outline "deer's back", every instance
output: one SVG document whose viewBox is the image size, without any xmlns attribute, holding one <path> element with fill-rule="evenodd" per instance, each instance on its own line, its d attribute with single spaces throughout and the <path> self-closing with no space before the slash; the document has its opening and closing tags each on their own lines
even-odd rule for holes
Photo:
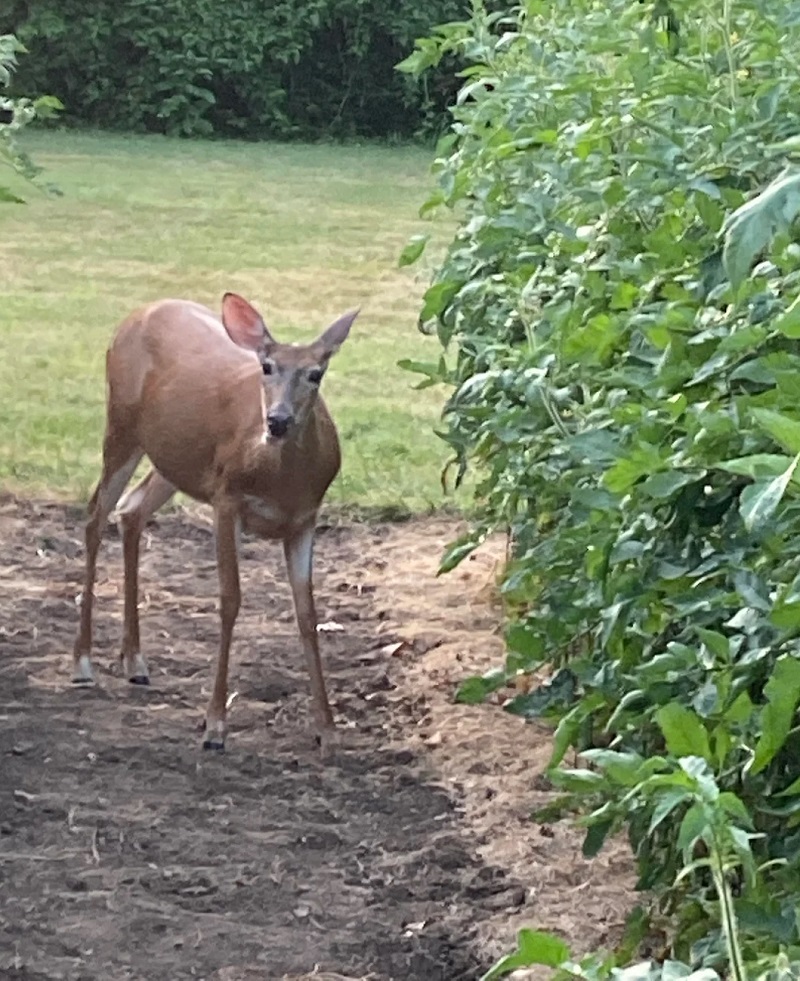
<svg viewBox="0 0 800 981">
<path fill-rule="evenodd" d="M 140 445 L 162 475 L 188 494 L 209 501 L 221 467 L 237 466 L 236 456 L 264 435 L 264 410 L 258 357 L 234 345 L 214 313 L 202 305 L 186 301 L 164 300 L 139 310 L 120 325 L 107 354 L 110 427 L 121 426 L 134 430 Z"/>
</svg>

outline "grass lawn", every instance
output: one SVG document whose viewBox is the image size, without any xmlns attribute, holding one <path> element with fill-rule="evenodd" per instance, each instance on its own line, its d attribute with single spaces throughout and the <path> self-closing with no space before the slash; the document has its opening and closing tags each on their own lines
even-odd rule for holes
<svg viewBox="0 0 800 981">
<path fill-rule="evenodd" d="M 369 507 L 400 507 L 418 510 L 445 503 L 438 480 L 447 449 L 432 433 L 444 395 L 439 389 L 414 391 L 415 377 L 396 367 L 399 358 L 438 358 L 437 344 L 419 334 L 415 325 L 427 274 L 397 268 L 397 255 L 411 234 L 425 229 L 416 214 L 429 186 L 430 151 L 412 148 L 315 146 L 183 141 L 160 138 L 50 132 L 27 134 L 23 144 L 64 194 L 54 199 L 26 190 L 27 206 L 0 205 L 0 487 L 24 494 L 84 500 L 97 480 L 104 415 L 104 353 L 115 326 L 136 306 L 163 296 L 189 297 L 217 309 L 224 290 L 236 290 L 255 302 L 280 340 L 308 340 L 348 307 L 363 308 L 348 341 L 334 361 L 323 388 L 343 441 L 344 465 L 328 500 Z"/>
</svg>

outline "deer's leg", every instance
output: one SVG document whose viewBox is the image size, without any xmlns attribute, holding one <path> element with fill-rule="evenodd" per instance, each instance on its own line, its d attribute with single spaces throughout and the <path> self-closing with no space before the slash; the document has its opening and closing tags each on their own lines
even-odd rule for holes
<svg viewBox="0 0 800 981">
<path fill-rule="evenodd" d="M 224 750 L 228 691 L 229 654 L 233 630 L 240 606 L 240 589 L 238 563 L 238 511 L 227 505 L 215 505 L 215 524 L 217 560 L 220 591 L 220 646 L 213 691 L 207 708 L 203 749 Z"/>
<path fill-rule="evenodd" d="M 148 518 L 174 495 L 176 487 L 152 469 L 121 501 L 118 508 L 123 530 L 124 580 L 124 623 L 121 658 L 125 675 L 132 684 L 149 685 L 149 674 L 146 660 L 140 652 L 138 605 L 138 580 L 140 539 Z"/>
<path fill-rule="evenodd" d="M 140 448 L 110 438 L 107 434 L 104 445 L 104 460 L 101 478 L 89 503 L 89 515 L 85 532 L 85 569 L 78 631 L 73 650 L 73 684 L 89 685 L 94 682 L 91 663 L 93 591 L 96 574 L 96 562 L 98 550 L 108 518 L 136 468 L 143 454 Z"/>
<path fill-rule="evenodd" d="M 298 626 L 310 679 L 313 712 L 323 752 L 327 756 L 333 747 L 335 728 L 322 670 L 318 644 L 317 621 L 313 595 L 312 578 L 314 523 L 284 540 L 284 550 L 289 580 L 292 590 Z"/>
</svg>

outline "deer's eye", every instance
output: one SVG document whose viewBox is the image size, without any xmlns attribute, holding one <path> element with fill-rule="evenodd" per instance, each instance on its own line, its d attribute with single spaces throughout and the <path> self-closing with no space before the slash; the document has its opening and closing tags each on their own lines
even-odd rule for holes
<svg viewBox="0 0 800 981">
<path fill-rule="evenodd" d="M 262 361 L 262 370 L 264 375 L 269 375 L 273 374 L 274 370 L 274 366 L 273 362 L 269 360 Z"/>
<path fill-rule="evenodd" d="M 319 384 L 322 378 L 323 374 L 322 370 L 318 368 L 314 368 L 308 371 L 307 376 L 308 380 L 313 384 Z"/>
</svg>

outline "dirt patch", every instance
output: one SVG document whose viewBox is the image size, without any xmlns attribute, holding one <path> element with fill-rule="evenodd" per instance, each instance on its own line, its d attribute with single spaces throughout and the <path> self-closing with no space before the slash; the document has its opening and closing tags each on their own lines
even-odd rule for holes
<svg viewBox="0 0 800 981">
<path fill-rule="evenodd" d="M 154 682 L 150 690 L 129 686 L 118 673 L 122 582 L 120 544 L 112 527 L 104 545 L 97 588 L 95 665 L 100 683 L 93 691 L 73 690 L 67 681 L 81 571 L 83 513 L 79 509 L 6 501 L 0 505 L 0 977 L 26 978 L 254 981 L 290 977 L 438 981 L 477 979 L 522 923 L 556 928 L 581 948 L 614 932 L 628 901 L 627 863 L 620 852 L 591 865 L 580 858 L 578 835 L 559 827 L 550 838 L 528 820 L 536 775 L 546 757 L 546 734 L 493 711 L 452 706 L 452 682 L 467 669 L 488 665 L 497 654 L 496 617 L 486 600 L 493 559 L 491 547 L 455 577 L 432 579 L 441 546 L 456 532 L 452 523 L 430 519 L 397 525 L 329 524 L 317 538 L 316 584 L 320 620 L 336 626 L 322 635 L 331 697 L 346 739 L 334 765 L 322 765 L 308 726 L 307 687 L 279 548 L 253 539 L 242 544 L 243 604 L 234 641 L 229 751 L 221 756 L 201 752 L 199 726 L 211 681 L 217 639 L 216 584 L 212 536 L 207 520 L 195 514 L 162 515 L 147 532 L 142 559 L 142 632 Z"/>
<path fill-rule="evenodd" d="M 459 529 L 444 523 L 427 526 L 427 537 L 408 536 L 400 528 L 390 537 L 395 558 L 385 576 L 385 593 L 393 602 L 393 631 L 407 642 L 395 655 L 405 663 L 400 675 L 399 698 L 413 702 L 416 693 L 425 692 L 424 711 L 416 713 L 416 727 L 405 735 L 409 747 L 428 758 L 447 787 L 462 803 L 461 822 L 476 842 L 475 854 L 491 868 L 501 868 L 509 879 L 520 884 L 517 909 L 502 905 L 476 923 L 481 950 L 490 953 L 493 959 L 510 950 L 520 927 L 551 930 L 568 942 L 574 954 L 613 947 L 621 939 L 626 916 L 641 896 L 634 892 L 635 878 L 630 851 L 625 840 L 609 842 L 599 856 L 590 861 L 582 857 L 583 832 L 564 822 L 544 825 L 531 821 L 531 814 L 555 797 L 542 775 L 551 755 L 551 733 L 544 725 L 526 723 L 492 705 L 467 706 L 453 703 L 453 692 L 463 677 L 482 672 L 503 662 L 502 622 L 496 587 L 505 547 L 504 540 L 489 541 L 446 577 L 434 577 L 440 554 L 431 544 L 452 540 Z M 530 979 L 551 976 L 545 968 L 524 973 Z"/>
</svg>

